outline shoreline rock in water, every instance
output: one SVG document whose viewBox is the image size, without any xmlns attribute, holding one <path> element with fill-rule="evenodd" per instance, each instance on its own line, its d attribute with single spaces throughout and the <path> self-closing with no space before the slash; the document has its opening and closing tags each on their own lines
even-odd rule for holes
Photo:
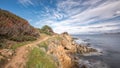
<svg viewBox="0 0 120 68">
<path fill-rule="evenodd" d="M 79 55 L 88 54 L 93 52 L 97 52 L 97 50 L 89 47 L 76 44 L 72 37 L 67 33 L 62 33 L 64 34 L 56 35 L 55 35 L 51 37 L 46 41 L 45 42 L 48 46 L 47 51 L 46 49 L 47 54 L 52 56 L 54 60 L 59 68 L 80 68 L 79 65 L 79 60 L 78 62 L 79 59 L 76 54 L 81 54 Z"/>
</svg>

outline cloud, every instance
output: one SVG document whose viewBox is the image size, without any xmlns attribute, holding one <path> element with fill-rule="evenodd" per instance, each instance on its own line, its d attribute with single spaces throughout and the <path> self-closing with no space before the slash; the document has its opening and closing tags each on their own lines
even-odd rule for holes
<svg viewBox="0 0 120 68">
<path fill-rule="evenodd" d="M 33 0 L 18 0 L 19 2 L 20 3 L 24 6 L 26 7 L 30 5 L 34 5 L 35 4 L 31 1 Z"/>
<path fill-rule="evenodd" d="M 91 18 L 95 19 L 98 21 L 98 20 L 102 20 L 109 19 L 114 17 L 116 16 L 114 16 L 116 11 L 119 10 L 120 10 L 120 8 L 118 7 L 120 4 L 120 0 L 119 2 L 115 2 L 109 3 L 103 6 L 103 4 L 100 5 L 94 8 L 85 10 L 85 11 L 76 15 L 72 16 L 71 20 L 72 19 L 80 18 L 78 19 L 80 19 L 79 22 L 82 22 L 87 23 L 85 22 L 90 20 L 89 19 L 91 20 Z M 95 18 L 93 18 L 93 17 L 94 17 Z M 88 22 L 88 23 L 89 23 L 90 22 Z"/>
<path fill-rule="evenodd" d="M 92 25 L 82 26 L 71 26 L 73 25 L 69 26 L 65 26 L 61 24 L 62 25 L 56 24 L 60 26 L 56 27 L 54 31 L 55 31 L 59 33 L 64 32 L 62 31 L 67 31 L 72 34 L 77 34 L 84 33 L 88 33 L 95 32 L 93 33 L 102 32 L 100 33 L 111 31 L 109 30 L 114 30 L 115 32 L 116 29 L 120 29 L 120 25 L 119 21 L 114 21 L 110 22 L 104 22 L 97 24 L 97 23 Z M 60 29 L 63 28 L 65 29 Z M 58 31 L 58 30 L 59 30 L 60 31 Z"/>
<path fill-rule="evenodd" d="M 54 31 L 58 33 L 62 33 L 62 32 L 66 31 L 72 34 L 77 33 L 77 34 L 82 33 L 90 33 L 94 32 L 92 33 L 102 32 L 100 33 L 104 32 L 108 32 L 112 30 L 117 31 L 119 28 L 120 30 L 120 24 L 118 24 L 120 20 L 120 19 L 116 20 L 115 18 L 119 18 L 120 14 L 120 7 L 117 6 L 120 6 L 120 1 L 118 0 L 93 0 L 95 1 L 91 0 L 59 0 L 61 1 L 57 1 L 56 8 L 51 8 L 47 6 L 44 7 L 45 9 L 44 13 L 41 15 L 44 15 L 44 18 L 39 20 L 36 22 L 36 26 L 39 27 L 38 25 L 40 25 L 41 26 L 46 24 L 51 26 L 54 30 Z"/>
</svg>

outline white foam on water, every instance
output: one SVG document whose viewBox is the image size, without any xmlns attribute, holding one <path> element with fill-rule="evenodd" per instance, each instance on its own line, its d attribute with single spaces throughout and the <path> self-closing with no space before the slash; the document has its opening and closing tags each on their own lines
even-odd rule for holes
<svg viewBox="0 0 120 68">
<path fill-rule="evenodd" d="M 91 61 L 85 60 L 80 59 L 79 62 L 79 68 L 82 68 L 83 64 L 86 68 L 109 68 L 108 65 L 101 61 L 97 61 L 95 60 Z"/>
<path fill-rule="evenodd" d="M 81 39 L 78 39 L 74 41 L 77 42 L 75 43 L 82 44 L 86 42 Z"/>
</svg>

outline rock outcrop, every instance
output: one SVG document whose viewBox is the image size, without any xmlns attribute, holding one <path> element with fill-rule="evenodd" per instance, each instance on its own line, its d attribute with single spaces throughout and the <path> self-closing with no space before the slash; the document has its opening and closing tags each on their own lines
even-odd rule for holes
<svg viewBox="0 0 120 68">
<path fill-rule="evenodd" d="M 46 50 L 47 54 L 51 55 L 52 57 L 53 55 L 54 61 L 58 64 L 56 65 L 60 68 L 79 68 L 78 62 L 76 61 L 78 61 L 78 57 L 77 57 L 74 55 L 78 53 L 82 55 L 82 54 L 94 52 L 98 51 L 95 49 L 80 45 L 76 44 L 75 42 L 70 35 L 67 34 L 69 33 L 64 33 L 60 35 L 55 35 L 50 38 L 46 41 L 45 42 L 48 46 Z"/>
</svg>

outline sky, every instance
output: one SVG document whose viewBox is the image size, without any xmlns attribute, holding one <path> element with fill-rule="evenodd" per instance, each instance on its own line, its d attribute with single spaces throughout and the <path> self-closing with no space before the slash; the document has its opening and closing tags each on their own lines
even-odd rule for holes
<svg viewBox="0 0 120 68">
<path fill-rule="evenodd" d="M 120 32 L 120 0 L 1 0 L 0 3 L 0 8 L 6 10 L 7 10 L 29 21 L 29 23 L 33 26 L 37 28 L 41 28 L 42 26 L 47 25 L 51 26 L 53 28 L 54 32 L 60 33 L 65 32 L 67 32 L 71 34 L 90 34 L 103 33 Z"/>
</svg>

